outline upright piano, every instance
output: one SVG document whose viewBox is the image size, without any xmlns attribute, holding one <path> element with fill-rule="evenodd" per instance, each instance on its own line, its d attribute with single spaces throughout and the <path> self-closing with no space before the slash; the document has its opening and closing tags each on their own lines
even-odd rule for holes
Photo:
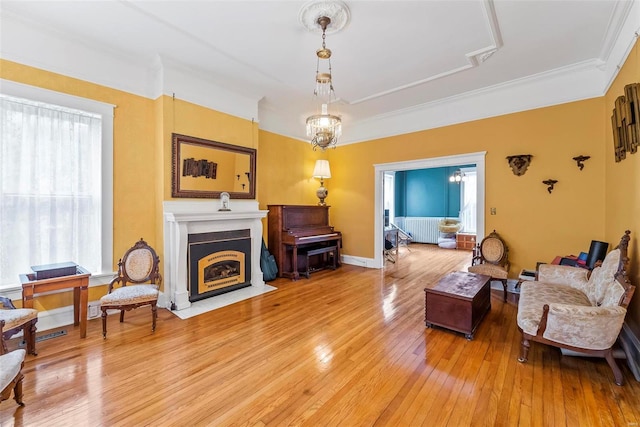
<svg viewBox="0 0 640 427">
<path fill-rule="evenodd" d="M 326 246 L 337 246 L 336 263 L 340 264 L 340 248 L 342 244 L 342 234 L 329 225 L 329 206 L 303 205 L 268 205 L 268 244 L 269 250 L 275 257 L 277 264 L 279 277 L 287 277 L 298 280 L 300 266 L 298 256 L 299 250 L 309 250 Z"/>
</svg>

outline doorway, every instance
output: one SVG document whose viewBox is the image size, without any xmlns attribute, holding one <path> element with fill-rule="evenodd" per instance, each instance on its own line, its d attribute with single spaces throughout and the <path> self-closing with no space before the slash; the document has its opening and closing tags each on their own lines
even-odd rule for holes
<svg viewBox="0 0 640 427">
<path fill-rule="evenodd" d="M 485 160 L 486 152 L 482 152 L 415 160 L 374 165 L 375 171 L 375 194 L 374 201 L 375 211 L 374 226 L 375 230 L 374 249 L 374 267 L 382 268 L 384 264 L 383 250 L 384 244 L 385 211 L 389 209 L 385 204 L 384 190 L 385 178 L 390 172 L 453 166 L 464 164 L 476 164 L 476 198 L 475 214 L 476 234 L 479 242 L 484 236 L 485 186 Z"/>
</svg>

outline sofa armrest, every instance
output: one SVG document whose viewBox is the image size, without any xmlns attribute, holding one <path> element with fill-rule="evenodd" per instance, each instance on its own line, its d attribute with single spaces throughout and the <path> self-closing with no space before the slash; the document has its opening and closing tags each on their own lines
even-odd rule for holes
<svg viewBox="0 0 640 427">
<path fill-rule="evenodd" d="M 585 349 L 600 350 L 610 348 L 615 342 L 620 332 L 626 313 L 626 309 L 619 306 L 607 307 L 582 306 L 556 303 L 550 305 L 545 329 L 543 333 L 543 338 L 562 344 Z"/>
<path fill-rule="evenodd" d="M 589 271 L 583 268 L 560 265 L 546 264 L 541 264 L 539 268 L 537 281 L 548 283 L 567 285 L 577 289 L 583 290 L 588 281 Z"/>
</svg>

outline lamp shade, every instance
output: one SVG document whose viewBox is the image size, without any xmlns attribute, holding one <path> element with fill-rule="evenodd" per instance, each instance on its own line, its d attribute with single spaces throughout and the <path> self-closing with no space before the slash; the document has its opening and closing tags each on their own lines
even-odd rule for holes
<svg viewBox="0 0 640 427">
<path fill-rule="evenodd" d="M 329 164 L 328 160 L 317 160 L 314 167 L 313 176 L 315 178 L 331 178 L 331 173 Z"/>
</svg>

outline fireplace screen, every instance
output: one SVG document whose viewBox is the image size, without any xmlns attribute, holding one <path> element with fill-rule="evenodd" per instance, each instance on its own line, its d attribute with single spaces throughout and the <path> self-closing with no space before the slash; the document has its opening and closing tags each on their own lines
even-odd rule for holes
<svg viewBox="0 0 640 427">
<path fill-rule="evenodd" d="M 251 285 L 250 281 L 251 273 L 251 240 L 249 234 L 250 230 L 236 230 L 238 231 L 189 234 L 188 255 L 190 301 L 195 301 L 224 293 Z"/>
</svg>

